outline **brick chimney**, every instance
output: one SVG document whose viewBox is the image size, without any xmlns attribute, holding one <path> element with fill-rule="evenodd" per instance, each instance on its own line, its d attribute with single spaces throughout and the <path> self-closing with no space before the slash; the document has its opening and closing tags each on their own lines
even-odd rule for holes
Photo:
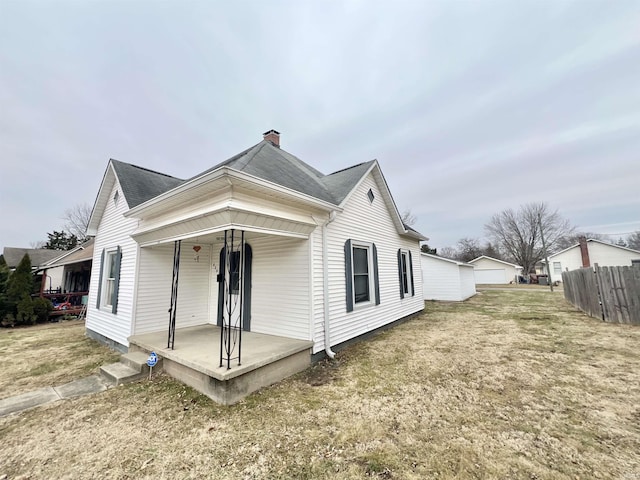
<svg viewBox="0 0 640 480">
<path fill-rule="evenodd" d="M 264 133 L 263 136 L 264 140 L 269 142 L 276 147 L 280 148 L 280 132 L 277 131 L 272 129 Z"/>
<path fill-rule="evenodd" d="M 585 236 L 580 236 L 578 240 L 579 240 L 579 244 L 582 260 L 583 267 L 590 267 L 590 261 L 587 240 Z"/>
</svg>

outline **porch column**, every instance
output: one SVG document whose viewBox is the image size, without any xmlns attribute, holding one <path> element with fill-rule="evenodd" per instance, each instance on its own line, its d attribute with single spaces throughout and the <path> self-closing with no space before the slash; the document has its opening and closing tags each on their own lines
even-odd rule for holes
<svg viewBox="0 0 640 480">
<path fill-rule="evenodd" d="M 169 327 L 167 348 L 174 349 L 175 331 L 176 318 L 179 275 L 180 260 L 181 240 L 174 241 L 174 258 L 173 262 L 172 285 L 169 313 Z"/>
</svg>

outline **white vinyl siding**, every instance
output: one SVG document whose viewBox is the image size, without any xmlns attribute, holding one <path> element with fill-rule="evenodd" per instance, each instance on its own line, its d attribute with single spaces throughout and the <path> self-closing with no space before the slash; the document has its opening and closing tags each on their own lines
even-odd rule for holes
<svg viewBox="0 0 640 480">
<path fill-rule="evenodd" d="M 460 270 L 461 288 L 461 299 L 463 300 L 468 298 L 476 294 L 475 281 L 475 272 L 473 268 L 469 267 L 465 267 L 461 266 L 459 272 Z"/>
<path fill-rule="evenodd" d="M 94 249 L 86 323 L 87 328 L 128 347 L 128 338 L 131 334 L 133 311 L 134 285 L 138 247 L 136 243 L 131 239 L 130 234 L 136 227 L 137 221 L 123 217 L 123 213 L 129 209 L 122 196 L 115 206 L 114 201 L 108 201 L 105 206 L 105 210 L 99 224 Z M 111 313 L 110 309 L 96 309 L 97 296 L 100 273 L 102 252 L 114 251 L 119 245 L 122 251 L 117 314 Z M 112 199 L 120 187 L 117 180 L 112 188 L 108 198 Z"/>
<path fill-rule="evenodd" d="M 399 236 L 391 217 L 397 213 L 389 211 L 375 179 L 370 173 L 352 194 L 342 211 L 328 227 L 329 305 L 331 344 L 335 345 L 358 336 L 423 309 L 421 270 L 419 262 L 419 241 Z M 378 262 L 380 295 L 380 305 L 373 305 L 369 308 L 361 309 L 356 308 L 351 312 L 346 311 L 346 287 L 344 245 L 349 238 L 355 243 L 364 242 L 376 245 Z M 318 234 L 314 243 L 318 268 L 314 269 L 315 274 L 314 305 L 315 326 L 314 337 L 314 353 L 324 349 L 324 307 L 322 299 L 322 243 L 321 228 L 318 228 Z M 403 299 L 399 298 L 398 249 L 411 251 L 413 264 L 415 296 L 407 296 Z M 371 188 L 375 200 L 370 201 L 367 194 Z"/>
<path fill-rule="evenodd" d="M 426 254 L 421 254 L 424 300 L 460 301 L 468 298 L 476 293 L 475 288 L 474 268 L 471 266 L 461 265 L 457 262 L 440 258 Z"/>
<path fill-rule="evenodd" d="M 587 241 L 590 263 L 592 267 L 597 263 L 600 266 L 621 266 L 632 265 L 632 260 L 640 258 L 640 254 L 632 250 L 605 243 L 601 243 L 597 241 Z M 562 271 L 571 270 L 582 268 L 582 258 L 579 245 L 577 245 L 555 255 L 553 255 L 549 259 L 551 263 L 558 262 L 562 264 Z M 551 277 L 553 281 L 562 281 L 561 274 L 554 271 Z"/>
<path fill-rule="evenodd" d="M 276 236 L 263 236 L 249 241 L 253 251 L 252 280 L 252 308 L 251 331 L 299 339 L 308 340 L 310 335 L 309 322 L 309 265 L 307 241 Z"/>
<path fill-rule="evenodd" d="M 252 249 L 251 331 L 300 339 L 309 339 L 309 266 L 307 241 L 266 235 L 247 239 Z M 219 255 L 223 244 L 202 245 L 195 262 L 194 243 L 182 242 L 176 320 L 176 328 L 209 323 L 217 324 L 218 284 L 215 276 L 219 271 Z M 141 248 L 138 300 L 135 334 L 168 329 L 173 257 L 173 243 L 158 246 Z M 179 342 L 178 334 L 175 342 Z"/>
<path fill-rule="evenodd" d="M 181 328 L 215 322 L 215 315 L 217 296 L 217 284 L 214 277 L 215 273 L 211 268 L 211 258 L 212 246 L 186 242 L 182 242 L 181 248 L 176 316 L 176 328 Z M 140 263 L 138 277 L 138 290 L 134 332 L 136 334 L 162 330 L 168 330 L 173 268 L 174 243 L 140 248 Z M 201 247 L 197 254 L 192 247 L 197 245 Z M 211 307 L 214 314 L 208 313 Z"/>
</svg>

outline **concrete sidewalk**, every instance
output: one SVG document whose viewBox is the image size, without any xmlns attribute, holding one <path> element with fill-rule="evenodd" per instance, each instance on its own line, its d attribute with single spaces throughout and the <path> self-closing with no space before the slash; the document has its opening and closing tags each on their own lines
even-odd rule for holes
<svg viewBox="0 0 640 480">
<path fill-rule="evenodd" d="M 49 387 L 0 400 L 0 417 L 57 401 L 100 392 L 105 390 L 110 386 L 102 376 L 98 375 L 93 375 L 88 377 L 73 381 L 64 385 L 56 387 Z"/>
</svg>

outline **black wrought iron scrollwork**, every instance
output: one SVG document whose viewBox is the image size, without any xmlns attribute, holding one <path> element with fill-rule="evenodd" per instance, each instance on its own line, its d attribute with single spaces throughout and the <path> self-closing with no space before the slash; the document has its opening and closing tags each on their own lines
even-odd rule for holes
<svg viewBox="0 0 640 480">
<path fill-rule="evenodd" d="M 239 235 L 233 230 L 225 231 L 223 252 L 221 264 L 219 281 L 223 282 L 222 295 L 222 315 L 220 345 L 220 367 L 226 366 L 230 370 L 232 360 L 237 360 L 239 366 L 241 362 L 241 355 L 243 320 L 243 307 L 245 260 L 245 232 L 241 230 Z"/>
</svg>

